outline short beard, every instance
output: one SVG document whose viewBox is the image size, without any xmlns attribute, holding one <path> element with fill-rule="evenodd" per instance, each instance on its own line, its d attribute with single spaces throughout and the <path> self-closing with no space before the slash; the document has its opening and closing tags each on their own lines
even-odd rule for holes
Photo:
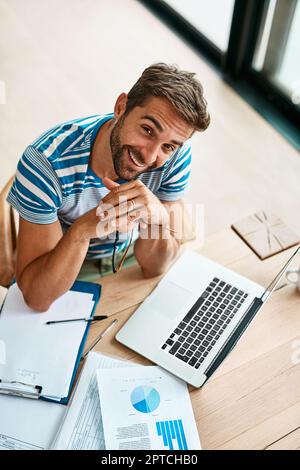
<svg viewBox="0 0 300 470">
<path fill-rule="evenodd" d="M 120 178 L 128 181 L 137 179 L 139 175 L 148 170 L 140 171 L 142 172 L 132 170 L 127 168 L 126 167 L 123 161 L 123 157 L 128 150 L 128 145 L 122 145 L 120 139 L 120 133 L 124 123 L 125 118 L 124 114 L 120 119 L 114 126 L 111 132 L 110 139 L 110 144 L 112 156 L 113 163 L 115 172 Z"/>
</svg>

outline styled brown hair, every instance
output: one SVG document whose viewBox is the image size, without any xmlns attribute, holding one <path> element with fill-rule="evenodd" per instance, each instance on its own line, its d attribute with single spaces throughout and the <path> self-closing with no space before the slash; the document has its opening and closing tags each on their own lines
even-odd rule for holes
<svg viewBox="0 0 300 470">
<path fill-rule="evenodd" d="M 126 109 L 126 115 L 136 106 L 142 106 L 150 97 L 162 97 L 167 99 L 175 109 L 178 115 L 197 131 L 204 131 L 210 125 L 210 116 L 207 110 L 207 103 L 203 95 L 203 89 L 201 83 L 195 78 L 195 74 L 187 71 L 179 70 L 176 65 L 170 65 L 163 63 L 156 63 L 145 69 L 141 76 L 128 93 L 128 99 Z"/>
</svg>

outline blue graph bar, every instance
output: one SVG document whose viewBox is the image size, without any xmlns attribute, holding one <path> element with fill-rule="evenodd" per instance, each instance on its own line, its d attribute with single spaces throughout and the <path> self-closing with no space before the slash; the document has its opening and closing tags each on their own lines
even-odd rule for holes
<svg viewBox="0 0 300 470">
<path fill-rule="evenodd" d="M 178 420 L 179 424 L 180 431 L 181 435 L 181 437 L 183 445 L 183 449 L 186 450 L 188 449 L 186 440 L 184 431 L 183 427 L 182 420 Z"/>
<path fill-rule="evenodd" d="M 165 421 L 165 427 L 168 441 L 169 449 L 169 450 L 173 450 L 174 449 L 173 447 L 172 438 L 171 440 L 171 435 L 169 427 L 169 422 L 167 421 Z"/>
<path fill-rule="evenodd" d="M 175 431 L 173 421 L 171 421 L 170 422 L 169 421 L 170 427 L 172 439 L 175 439 L 176 435 L 175 436 Z"/>
<path fill-rule="evenodd" d="M 179 448 L 179 450 L 183 450 L 182 444 L 180 430 L 179 432 L 178 420 L 176 420 L 175 422 L 174 420 L 175 431 L 178 444 Z"/>
<path fill-rule="evenodd" d="M 161 426 L 163 438 L 164 445 L 167 446 L 168 443 L 167 436 L 165 429 L 165 422 L 161 422 L 161 424 L 160 422 Z"/>
<path fill-rule="evenodd" d="M 164 446 L 169 448 L 169 450 L 174 450 L 174 446 L 173 441 L 177 441 L 178 449 L 181 450 L 188 450 L 187 442 L 183 426 L 182 420 L 171 420 L 169 421 L 161 421 L 156 423 L 157 434 L 163 438 L 163 442 Z"/>
</svg>

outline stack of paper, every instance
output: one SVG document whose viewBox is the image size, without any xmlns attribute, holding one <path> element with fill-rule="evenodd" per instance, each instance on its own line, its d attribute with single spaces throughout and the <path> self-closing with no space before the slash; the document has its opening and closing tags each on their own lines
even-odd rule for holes
<svg viewBox="0 0 300 470">
<path fill-rule="evenodd" d="M 200 449 L 201 447 L 187 387 L 185 383 L 160 368 L 156 366 L 139 366 L 123 361 L 116 360 L 96 353 L 90 353 L 60 430 L 52 446 L 53 449 L 100 449 L 117 450 L 132 449 L 175 450 Z"/>
</svg>

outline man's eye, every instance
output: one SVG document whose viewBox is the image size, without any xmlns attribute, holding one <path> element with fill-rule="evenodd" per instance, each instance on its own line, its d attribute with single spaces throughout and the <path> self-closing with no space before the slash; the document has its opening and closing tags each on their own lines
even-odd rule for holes
<svg viewBox="0 0 300 470">
<path fill-rule="evenodd" d="M 170 151 L 174 151 L 174 147 L 168 144 L 165 145 L 166 150 L 170 152 Z"/>
<path fill-rule="evenodd" d="M 143 126 L 144 131 L 149 135 L 152 135 L 152 130 L 150 128 L 146 127 Z"/>
</svg>

